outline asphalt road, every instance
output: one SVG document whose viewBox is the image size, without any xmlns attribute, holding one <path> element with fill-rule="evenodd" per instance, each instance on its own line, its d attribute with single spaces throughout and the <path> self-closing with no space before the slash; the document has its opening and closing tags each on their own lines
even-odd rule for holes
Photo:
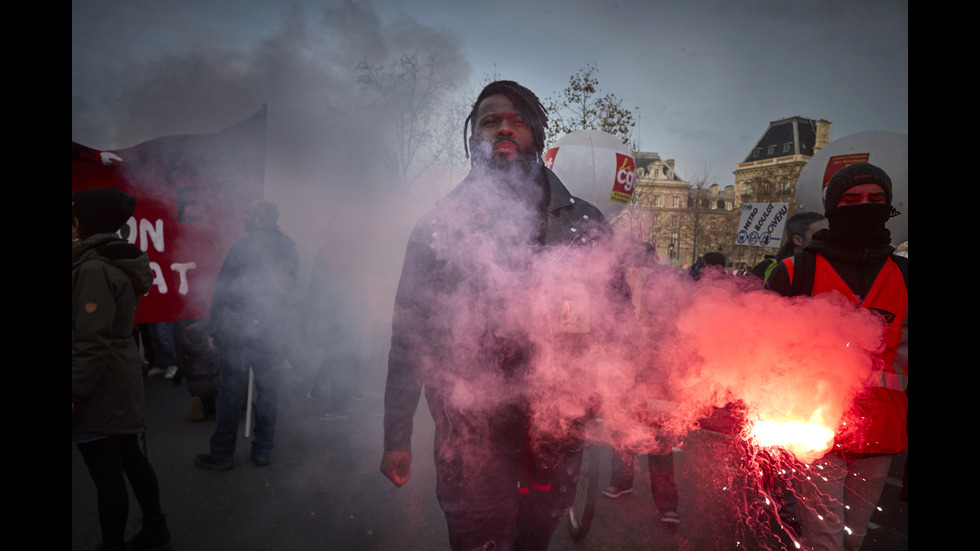
<svg viewBox="0 0 980 551">
<path fill-rule="evenodd" d="M 398 490 L 377 471 L 381 453 L 383 373 L 361 374 L 365 399 L 356 403 L 348 421 L 323 422 L 315 419 L 318 404 L 305 398 L 313 374 L 296 368 L 283 373 L 276 449 L 271 466 L 259 468 L 248 461 L 248 445 L 240 440 L 234 469 L 227 472 L 203 471 L 192 466 L 195 454 L 206 452 L 214 422 L 189 423 L 189 396 L 184 388 L 159 379 L 147 380 L 148 453 L 160 482 L 163 503 L 177 550 L 448 550 L 445 521 L 436 501 L 432 450 L 432 422 L 423 403 L 417 415 L 412 480 Z M 792 548 L 792 543 L 766 519 L 771 516 L 756 494 L 740 490 L 738 471 L 725 456 L 731 443 L 716 433 L 703 432 L 690 435 L 675 460 L 682 523 L 678 529 L 666 529 L 658 523 L 643 459 L 639 463 L 633 493 L 614 500 L 600 496 L 592 529 L 583 541 L 572 541 L 564 520 L 552 541 L 550 550 L 708 550 Z M 864 551 L 908 549 L 908 504 L 898 499 L 904 456 L 895 462 L 871 531 L 863 547 Z M 78 451 L 72 446 L 72 550 L 92 549 L 99 544 L 95 491 Z M 602 459 L 602 486 L 608 482 L 609 461 Z M 131 518 L 140 516 L 135 499 L 131 499 Z"/>
</svg>

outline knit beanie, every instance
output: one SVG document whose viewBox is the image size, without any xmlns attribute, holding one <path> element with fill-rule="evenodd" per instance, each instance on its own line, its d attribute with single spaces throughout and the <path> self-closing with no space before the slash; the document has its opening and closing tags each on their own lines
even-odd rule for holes
<svg viewBox="0 0 980 551">
<path fill-rule="evenodd" d="M 127 221 L 135 211 L 136 201 L 133 197 L 116 188 L 91 188 L 75 192 L 72 196 L 72 217 L 78 219 L 80 227 L 89 235 L 117 232 Z"/>
<path fill-rule="evenodd" d="M 843 168 L 834 174 L 824 190 L 824 205 L 825 211 L 835 208 L 846 191 L 852 187 L 859 185 L 871 183 L 881 185 L 885 192 L 887 204 L 891 205 L 893 197 L 892 183 L 888 175 L 880 168 L 869 163 L 856 163 Z"/>
<path fill-rule="evenodd" d="M 705 265 L 716 265 L 724 267 L 726 264 L 726 258 L 722 253 L 718 252 L 707 252 L 703 257 L 703 261 Z"/>
</svg>

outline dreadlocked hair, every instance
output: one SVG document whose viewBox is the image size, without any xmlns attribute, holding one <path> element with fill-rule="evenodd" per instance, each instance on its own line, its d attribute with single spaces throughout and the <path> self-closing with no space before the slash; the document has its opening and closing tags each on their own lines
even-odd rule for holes
<svg viewBox="0 0 980 551">
<path fill-rule="evenodd" d="M 548 116 L 538 97 L 528 89 L 514 81 L 500 80 L 488 84 L 482 91 L 474 103 L 470 113 L 464 123 L 464 151 L 469 159 L 468 139 L 470 133 L 475 133 L 476 121 L 478 108 L 482 101 L 491 95 L 503 94 L 515 105 L 532 130 L 533 142 L 539 160 L 544 147 L 545 128 L 547 124 Z"/>
</svg>

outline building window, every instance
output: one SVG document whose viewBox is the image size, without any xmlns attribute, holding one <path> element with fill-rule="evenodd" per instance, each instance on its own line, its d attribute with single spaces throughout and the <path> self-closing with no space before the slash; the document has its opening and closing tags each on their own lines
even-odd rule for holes
<svg viewBox="0 0 980 551">
<path fill-rule="evenodd" d="M 661 198 L 659 195 L 655 195 L 657 196 L 654 196 L 653 203 L 655 207 L 660 207 L 661 205 Z"/>
<path fill-rule="evenodd" d="M 784 153 L 790 153 L 792 148 L 792 142 L 786 142 L 788 143 L 784 143 L 782 151 Z"/>
<path fill-rule="evenodd" d="M 674 208 L 678 208 L 680 206 L 679 203 L 679 198 L 675 196 L 676 197 L 673 197 L 672 205 Z"/>
<path fill-rule="evenodd" d="M 761 152 L 761 148 L 756 148 L 753 152 L 753 158 L 758 158 Z"/>
<path fill-rule="evenodd" d="M 767 154 L 769 155 L 773 155 L 775 152 L 776 146 L 774 145 L 770 145 L 769 147 L 768 145 Z"/>
</svg>

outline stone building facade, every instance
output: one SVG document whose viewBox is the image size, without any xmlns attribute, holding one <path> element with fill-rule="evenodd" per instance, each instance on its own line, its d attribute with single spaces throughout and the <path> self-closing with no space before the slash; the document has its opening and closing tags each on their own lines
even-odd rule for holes
<svg viewBox="0 0 980 551">
<path fill-rule="evenodd" d="M 699 256 L 727 245 L 732 239 L 734 224 L 731 220 L 735 206 L 734 185 L 721 190 L 718 185 L 692 184 L 675 173 L 673 159 L 662 159 L 658 153 L 640 152 L 635 155 L 637 183 L 630 206 L 611 220 L 618 232 L 627 231 L 637 238 L 654 245 L 661 263 L 690 264 Z"/>
<path fill-rule="evenodd" d="M 772 122 L 742 162 L 735 165 L 735 211 L 739 212 L 742 202 L 785 202 L 791 204 L 787 217 L 796 213 L 796 186 L 801 172 L 812 156 L 829 143 L 831 122 L 822 119 L 817 120 L 796 116 Z M 744 262 L 752 266 L 767 254 L 775 254 L 776 249 L 746 246 L 736 246 L 729 260 L 739 263 Z"/>
</svg>

